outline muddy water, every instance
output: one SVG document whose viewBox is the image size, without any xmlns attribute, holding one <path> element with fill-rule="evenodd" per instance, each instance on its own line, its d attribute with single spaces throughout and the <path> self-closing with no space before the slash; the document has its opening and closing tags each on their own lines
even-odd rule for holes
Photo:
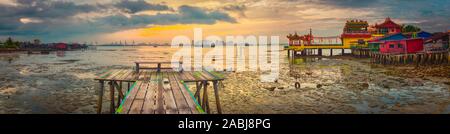
<svg viewBox="0 0 450 134">
<path fill-rule="evenodd" d="M 226 72 L 227 79 L 223 82 L 225 87 L 221 91 L 223 113 L 449 113 L 449 86 L 444 84 L 422 79 L 407 79 L 383 74 L 387 69 L 379 67 L 371 67 L 365 60 L 353 59 L 297 59 L 295 65 L 289 66 L 285 52 L 282 52 L 280 57 L 281 63 L 280 77 L 274 82 L 261 82 L 259 75 L 265 72 Z M 96 83 L 92 78 L 109 68 L 131 68 L 134 61 L 161 61 L 170 60 L 172 56 L 178 49 L 163 47 L 98 47 L 98 50 L 55 52 L 48 55 L 30 55 L 18 53 L 14 54 L 0 54 L 0 108 L 0 113 L 95 113 L 96 103 Z M 302 84 L 298 89 L 293 86 L 296 81 Z M 212 107 L 214 107 L 214 99 L 210 99 Z M 107 99 L 104 106 L 108 106 Z"/>
</svg>

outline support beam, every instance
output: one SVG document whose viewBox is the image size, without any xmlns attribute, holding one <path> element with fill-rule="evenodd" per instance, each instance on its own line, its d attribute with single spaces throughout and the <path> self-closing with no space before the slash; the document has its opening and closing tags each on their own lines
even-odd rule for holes
<svg viewBox="0 0 450 134">
<path fill-rule="evenodd" d="M 110 83 L 109 81 L 110 91 L 110 96 L 111 100 L 110 107 L 110 112 L 112 115 L 115 111 L 114 98 L 115 98 L 114 95 L 114 86 L 112 80 Z"/>
<path fill-rule="evenodd" d="M 103 101 L 102 103 L 103 98 L 104 88 L 104 81 L 100 81 L 99 84 L 99 92 L 98 96 L 97 109 L 97 114 L 101 114 L 102 109 L 102 105 Z"/>
<path fill-rule="evenodd" d="M 221 114 L 222 114 L 221 108 L 219 95 L 218 86 L 218 81 L 213 81 L 213 83 L 215 95 L 216 104 L 218 113 Z"/>
</svg>

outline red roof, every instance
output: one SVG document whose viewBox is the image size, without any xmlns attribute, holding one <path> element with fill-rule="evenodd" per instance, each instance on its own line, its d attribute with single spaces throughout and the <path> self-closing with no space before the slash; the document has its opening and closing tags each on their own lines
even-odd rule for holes
<svg viewBox="0 0 450 134">
<path fill-rule="evenodd" d="M 376 28 L 401 28 L 401 26 L 392 21 L 389 17 L 384 20 L 386 21 L 381 24 L 375 25 Z"/>
</svg>

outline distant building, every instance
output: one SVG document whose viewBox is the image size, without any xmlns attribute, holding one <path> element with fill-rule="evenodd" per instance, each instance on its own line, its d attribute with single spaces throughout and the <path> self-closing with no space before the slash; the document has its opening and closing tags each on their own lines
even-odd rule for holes
<svg viewBox="0 0 450 134">
<path fill-rule="evenodd" d="M 68 48 L 68 44 L 64 43 L 57 43 L 56 45 L 55 43 L 55 47 L 54 45 L 55 49 L 60 50 L 67 50 Z"/>
<path fill-rule="evenodd" d="M 402 32 L 401 31 L 401 26 L 392 21 L 389 17 L 387 18 L 386 18 L 384 22 L 380 24 L 375 24 L 376 32 L 378 34 L 390 35 L 398 33 Z"/>
<path fill-rule="evenodd" d="M 367 45 L 366 41 L 370 40 L 372 36 L 370 32 L 368 30 L 369 25 L 368 25 L 367 21 L 359 20 L 349 20 L 351 21 L 347 21 L 345 25 L 343 30 L 343 34 L 341 35 L 343 46 L 347 48 L 367 47 Z"/>
<path fill-rule="evenodd" d="M 449 39 L 450 34 L 448 32 L 446 33 L 438 33 L 432 34 L 434 35 L 427 39 L 425 41 L 424 48 L 425 46 L 425 51 L 435 51 L 448 50 L 449 48 Z"/>
<path fill-rule="evenodd" d="M 33 41 L 33 45 L 35 45 L 36 46 L 41 44 L 41 41 L 38 39 L 34 39 Z"/>
<path fill-rule="evenodd" d="M 423 41 L 425 41 L 421 38 L 416 38 L 414 39 L 393 40 L 387 40 L 380 44 L 380 52 L 383 53 L 400 53 L 398 54 L 407 53 L 416 53 L 422 51 L 423 51 Z"/>
</svg>

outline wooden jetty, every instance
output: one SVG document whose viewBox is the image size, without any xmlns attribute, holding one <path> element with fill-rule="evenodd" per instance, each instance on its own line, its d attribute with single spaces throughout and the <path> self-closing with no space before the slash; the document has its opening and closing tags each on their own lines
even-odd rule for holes
<svg viewBox="0 0 450 134">
<path fill-rule="evenodd" d="M 162 69 L 161 64 L 166 64 L 169 62 L 136 62 L 136 69 L 114 69 L 106 71 L 94 79 L 99 82 L 99 95 L 97 111 L 99 115 L 102 111 L 103 97 L 105 86 L 105 84 L 109 85 L 110 96 L 110 107 L 109 111 L 112 115 L 113 113 L 122 114 L 190 114 L 211 113 L 209 105 L 208 88 L 209 83 L 212 83 L 213 90 L 218 113 L 222 114 L 219 93 L 219 85 L 224 78 L 222 74 L 212 71 L 182 71 L 166 70 Z M 139 67 L 139 64 L 155 64 L 159 66 L 156 68 L 145 68 Z M 190 83 L 195 84 L 196 88 L 195 93 L 192 92 L 187 85 Z M 123 87 L 125 83 L 126 88 Z"/>
<path fill-rule="evenodd" d="M 371 63 L 374 63 L 386 65 L 407 64 L 415 64 L 416 66 L 423 65 L 444 64 L 450 63 L 449 62 L 449 51 L 436 51 L 432 52 L 425 52 L 409 54 L 398 54 L 388 53 L 390 54 L 375 52 L 370 53 L 371 61 Z"/>
</svg>

